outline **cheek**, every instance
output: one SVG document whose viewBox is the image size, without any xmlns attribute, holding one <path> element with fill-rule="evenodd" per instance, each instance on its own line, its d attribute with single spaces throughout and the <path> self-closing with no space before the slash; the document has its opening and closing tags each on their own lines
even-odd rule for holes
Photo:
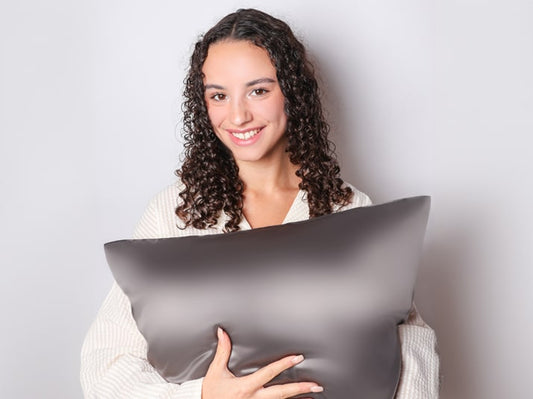
<svg viewBox="0 0 533 399">
<path fill-rule="evenodd" d="M 280 95 L 274 98 L 269 102 L 268 107 L 265 108 L 265 112 L 268 113 L 268 116 L 271 121 L 276 121 L 281 124 L 285 124 L 287 119 L 285 111 L 285 104 L 284 97 Z"/>
<path fill-rule="evenodd" d="M 207 112 L 208 110 L 208 117 L 211 123 L 211 124 L 214 128 L 218 127 L 223 120 L 224 118 L 224 113 L 222 107 L 208 107 Z"/>
</svg>

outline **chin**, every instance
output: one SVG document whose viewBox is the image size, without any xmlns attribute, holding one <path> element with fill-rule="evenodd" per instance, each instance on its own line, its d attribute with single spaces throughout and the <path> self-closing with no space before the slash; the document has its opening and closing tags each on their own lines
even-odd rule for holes
<svg viewBox="0 0 533 399">
<path fill-rule="evenodd" d="M 239 162 L 257 162 L 262 160 L 264 158 L 261 156 L 257 155 L 255 156 L 251 155 L 247 155 L 233 154 L 235 161 Z"/>
</svg>

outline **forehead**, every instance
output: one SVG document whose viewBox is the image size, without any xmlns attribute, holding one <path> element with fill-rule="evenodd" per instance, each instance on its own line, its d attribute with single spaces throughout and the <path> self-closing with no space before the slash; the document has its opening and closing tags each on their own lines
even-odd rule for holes
<svg viewBox="0 0 533 399">
<path fill-rule="evenodd" d="M 222 41 L 213 44 L 209 47 L 207 57 L 204 63 L 202 70 L 205 82 L 219 84 L 245 82 L 264 77 L 276 79 L 276 70 L 266 50 L 247 41 Z"/>
</svg>

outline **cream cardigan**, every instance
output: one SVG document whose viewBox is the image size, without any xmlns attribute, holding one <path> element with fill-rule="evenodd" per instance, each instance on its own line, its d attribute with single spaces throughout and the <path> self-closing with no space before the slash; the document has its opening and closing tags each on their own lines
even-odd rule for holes
<svg viewBox="0 0 533 399">
<path fill-rule="evenodd" d="M 86 398 L 125 398 L 132 399 L 136 398 L 201 399 L 201 379 L 186 382 L 180 385 L 168 383 L 157 373 L 147 360 L 147 343 L 138 330 L 131 313 L 131 307 L 128 299 L 115 282 L 86 335 L 81 354 L 81 384 Z M 436 350 L 436 339 L 434 331 L 424 322 L 414 306 L 407 321 L 398 328 L 402 351 L 402 371 L 396 399 L 427 399 L 438 398 L 438 388 L 439 360 Z M 137 226 L 133 238 L 157 238 L 221 233 L 227 217 L 223 214 L 214 228 L 203 230 L 192 228 L 181 230 L 176 226 L 182 224 L 174 212 L 181 186 L 180 181 L 166 188 L 153 198 Z M 303 191 L 299 191 L 283 223 L 293 222 L 308 219 L 309 208 Z M 352 203 L 345 209 L 370 205 L 371 201 L 365 194 L 354 189 L 355 193 Z M 250 229 L 248 222 L 244 220 L 240 223 L 241 230 Z"/>
</svg>

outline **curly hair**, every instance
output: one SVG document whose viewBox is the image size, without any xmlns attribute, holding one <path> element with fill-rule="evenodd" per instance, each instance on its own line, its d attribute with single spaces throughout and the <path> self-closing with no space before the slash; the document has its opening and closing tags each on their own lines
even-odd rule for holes
<svg viewBox="0 0 533 399">
<path fill-rule="evenodd" d="M 287 116 L 286 136 L 288 140 L 287 150 L 291 162 L 298 167 L 296 174 L 301 180 L 299 188 L 306 192 L 311 218 L 331 213 L 334 206 L 346 206 L 353 198 L 353 192 L 340 177 L 340 170 L 334 151 L 334 146 L 328 138 L 330 128 L 324 117 L 317 83 L 312 65 L 307 58 L 304 46 L 296 38 L 286 23 L 263 12 L 253 9 L 241 9 L 223 18 L 196 43 L 190 62 L 190 67 L 185 81 L 183 110 L 184 161 L 180 169 L 174 171 L 186 187 L 179 195 L 183 201 L 176 209 L 176 215 L 188 226 L 203 229 L 216 225 L 222 210 L 229 216 L 224 228 L 226 232 L 238 230 L 242 218 L 244 183 L 239 177 L 239 169 L 231 153 L 216 136 L 208 116 L 204 95 L 205 90 L 202 69 L 210 45 L 223 40 L 247 41 L 266 50 L 275 67 L 279 84 L 285 99 L 284 109 Z"/>
</svg>

